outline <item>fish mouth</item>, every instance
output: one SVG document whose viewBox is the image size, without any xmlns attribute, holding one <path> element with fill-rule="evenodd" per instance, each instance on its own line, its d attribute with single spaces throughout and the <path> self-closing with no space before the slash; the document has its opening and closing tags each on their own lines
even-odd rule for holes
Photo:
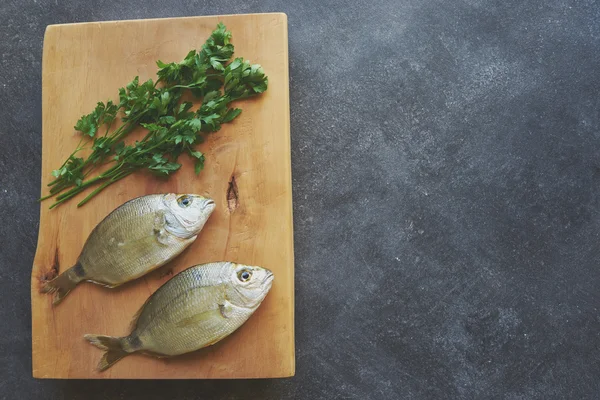
<svg viewBox="0 0 600 400">
<path fill-rule="evenodd" d="M 201 209 L 203 213 L 207 213 L 209 216 L 215 210 L 216 206 L 216 204 L 213 200 L 208 198 L 204 198 L 201 207 Z"/>
<path fill-rule="evenodd" d="M 193 233 L 198 233 L 203 227 L 208 217 L 216 207 L 215 203 L 212 199 L 204 198 L 203 209 L 202 211 L 208 211 L 208 216 L 205 216 L 204 221 L 192 220 L 180 215 L 175 215 L 179 220 L 187 231 Z"/>
<path fill-rule="evenodd" d="M 274 276 L 273 272 L 267 269 L 265 269 L 267 273 L 264 279 L 263 278 L 263 283 L 270 283 L 273 281 L 274 277 Z"/>
</svg>

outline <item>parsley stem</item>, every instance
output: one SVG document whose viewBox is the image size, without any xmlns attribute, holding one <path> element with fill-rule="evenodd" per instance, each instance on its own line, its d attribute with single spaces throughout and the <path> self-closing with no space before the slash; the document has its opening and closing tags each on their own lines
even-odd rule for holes
<svg viewBox="0 0 600 400">
<path fill-rule="evenodd" d="M 86 203 L 92 198 L 103 190 L 110 185 L 115 182 L 133 173 L 133 171 L 123 171 L 108 180 L 98 187 L 87 196 L 80 202 L 77 205 L 77 207 L 80 207 Z"/>
<path fill-rule="evenodd" d="M 137 121 L 144 115 L 145 111 L 119 127 L 111 136 L 111 142 L 108 146 L 112 146 L 117 143 L 132 130 L 136 127 Z M 74 172 L 84 171 L 87 167 L 87 170 L 83 176 L 86 176 L 98 166 L 98 161 L 104 161 L 107 156 L 106 154 L 100 155 L 94 150 L 86 160 L 79 166 L 71 171 Z M 60 177 L 50 183 L 48 186 L 53 186 L 49 195 L 41 198 L 40 201 L 44 200 L 63 191 L 73 185 Z M 74 155 L 78 151 L 82 150 L 80 141 L 77 149 L 72 153 L 70 157 Z M 69 159 L 60 167 L 62 167 L 67 163 Z"/>
<path fill-rule="evenodd" d="M 70 198 L 84 190 L 86 188 L 94 184 L 99 181 L 107 178 L 113 172 L 121 166 L 121 164 L 112 167 L 100 175 L 83 182 L 81 185 L 77 186 L 66 192 L 60 195 L 58 195 L 56 199 L 59 201 L 61 200 Z"/>
<path fill-rule="evenodd" d="M 123 166 L 122 162 L 119 164 L 114 166 L 109 169 L 102 174 L 88 180 L 84 182 L 79 186 L 77 186 L 66 192 L 56 197 L 56 202 L 49 208 L 53 208 L 72 198 L 73 197 L 82 192 L 90 186 L 98 183 L 99 181 L 108 180 L 108 182 L 106 182 L 107 186 L 115 181 L 114 178 L 120 175 L 118 174 L 113 174 L 116 172 L 121 172 L 117 170 Z M 85 199 L 84 203 L 87 201 L 101 190 L 96 189 L 89 197 Z"/>
</svg>

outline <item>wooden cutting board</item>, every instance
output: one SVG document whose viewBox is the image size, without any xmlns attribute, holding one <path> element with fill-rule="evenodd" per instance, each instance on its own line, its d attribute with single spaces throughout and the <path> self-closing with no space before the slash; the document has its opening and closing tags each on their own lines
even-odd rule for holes
<svg viewBox="0 0 600 400">
<path fill-rule="evenodd" d="M 192 49 L 199 49 L 220 20 L 232 31 L 236 55 L 262 65 L 269 78 L 269 90 L 260 97 L 235 103 L 244 110 L 239 118 L 225 126 L 199 147 L 207 159 L 204 171 L 197 177 L 190 161 L 167 182 L 142 174 L 133 175 L 111 186 L 80 209 L 75 205 L 83 196 L 49 211 L 50 201 L 42 203 L 38 243 L 31 280 L 33 377 L 42 378 L 246 378 L 286 377 L 294 375 L 294 309 L 292 199 L 289 110 L 287 19 L 284 14 L 254 14 L 90 23 L 48 26 L 44 39 L 43 66 L 42 195 L 51 177 L 51 170 L 58 168 L 81 139 L 72 127 L 80 116 L 91 111 L 99 100 L 118 99 L 118 89 L 138 74 L 141 80 L 156 78 L 156 60 L 179 61 Z M 132 317 L 151 293 L 178 272 L 192 265 L 224 260 L 266 267 L 274 272 L 275 280 L 271 291 L 257 312 L 237 331 L 216 345 L 190 354 L 169 359 L 157 359 L 135 354 L 122 360 L 102 374 L 94 370 L 103 352 L 84 341 L 83 334 L 126 335 Z M 145 194 L 169 192 L 203 194 L 215 199 L 217 207 L 196 242 L 173 262 L 141 279 L 112 290 L 88 283 L 80 284 L 58 307 L 51 307 L 51 296 L 39 293 L 43 281 L 74 265 L 89 233 L 109 212 L 129 199 Z M 237 199 L 232 201 L 230 187 L 236 187 Z"/>
</svg>

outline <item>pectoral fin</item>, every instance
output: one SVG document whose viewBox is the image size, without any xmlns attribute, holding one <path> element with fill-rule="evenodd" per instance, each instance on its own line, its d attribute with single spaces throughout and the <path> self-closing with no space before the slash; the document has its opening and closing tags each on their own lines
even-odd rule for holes
<svg viewBox="0 0 600 400">
<path fill-rule="evenodd" d="M 154 232 L 155 236 L 159 243 L 164 244 L 168 244 L 168 233 L 166 229 L 166 215 L 164 211 L 160 210 L 155 213 Z"/>
<path fill-rule="evenodd" d="M 183 319 L 176 323 L 176 327 L 188 327 L 206 321 L 217 319 L 227 319 L 231 314 L 233 307 L 227 300 L 224 304 L 219 304 L 218 308 L 209 310 Z"/>
<path fill-rule="evenodd" d="M 219 310 L 222 316 L 222 317 L 226 319 L 231 317 L 233 309 L 233 305 L 229 302 L 226 299 L 224 303 L 219 305 Z"/>
<path fill-rule="evenodd" d="M 120 252 L 124 252 L 128 251 L 137 254 L 146 254 L 150 249 L 155 248 L 157 242 L 163 245 L 169 245 L 169 234 L 166 229 L 166 219 L 165 212 L 161 210 L 154 213 L 154 219 L 152 231 L 145 231 L 141 234 L 131 235 L 124 232 L 117 236 L 110 239 L 108 243 L 111 252 L 117 250 Z"/>
</svg>

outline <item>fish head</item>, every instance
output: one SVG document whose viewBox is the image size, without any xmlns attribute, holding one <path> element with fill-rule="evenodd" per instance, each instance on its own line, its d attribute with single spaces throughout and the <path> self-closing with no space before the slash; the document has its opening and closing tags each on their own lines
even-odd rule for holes
<svg viewBox="0 0 600 400">
<path fill-rule="evenodd" d="M 175 235 L 181 238 L 189 238 L 198 234 L 201 230 L 215 208 L 215 204 L 213 200 L 196 194 L 168 194 L 164 196 L 163 202 L 168 211 L 166 214 L 166 230 Z"/>
<path fill-rule="evenodd" d="M 250 266 L 232 263 L 230 265 L 228 278 L 230 283 L 228 292 L 228 297 L 233 304 L 243 307 L 250 308 L 258 307 L 265 297 L 271 288 L 274 276 L 270 270 L 256 266 Z"/>
</svg>

